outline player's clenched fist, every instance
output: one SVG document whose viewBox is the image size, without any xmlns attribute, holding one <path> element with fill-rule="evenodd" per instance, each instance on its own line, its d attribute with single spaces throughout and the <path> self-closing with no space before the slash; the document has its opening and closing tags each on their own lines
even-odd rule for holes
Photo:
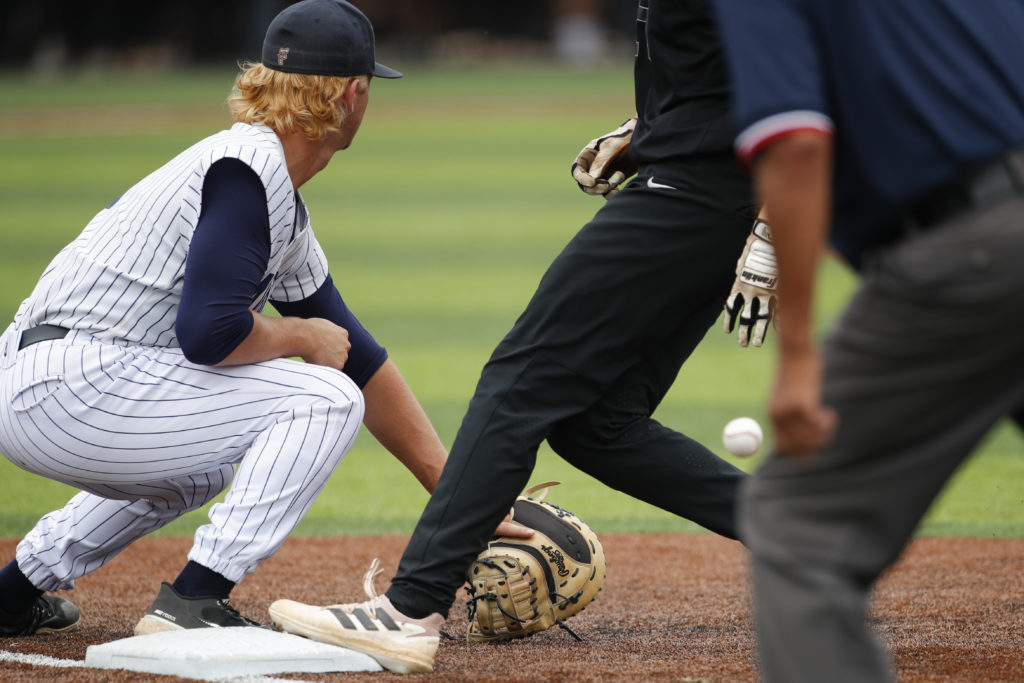
<svg viewBox="0 0 1024 683">
<path fill-rule="evenodd" d="M 344 366 L 348 359 L 348 354 L 351 347 L 348 331 L 332 322 L 322 318 L 310 318 L 304 321 L 307 325 L 308 348 L 301 356 L 304 361 L 311 363 L 341 370 Z"/>
<path fill-rule="evenodd" d="M 581 189 L 590 195 L 603 195 L 606 199 L 617 193 L 619 184 L 636 172 L 636 166 L 630 158 L 628 153 L 637 118 L 630 118 L 614 131 L 590 141 L 581 151 L 571 167 L 572 175 Z"/>
</svg>

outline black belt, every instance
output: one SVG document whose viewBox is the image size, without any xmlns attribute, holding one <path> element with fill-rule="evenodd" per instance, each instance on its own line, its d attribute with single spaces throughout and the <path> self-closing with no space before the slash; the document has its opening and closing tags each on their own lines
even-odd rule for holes
<svg viewBox="0 0 1024 683">
<path fill-rule="evenodd" d="M 949 220 L 966 211 L 986 208 L 1002 202 L 1014 196 L 1024 196 L 1024 150 L 1013 150 L 993 161 L 972 168 L 961 174 L 952 181 L 932 190 L 921 200 L 914 204 L 905 219 L 905 227 L 908 232 L 914 232 L 929 228 L 939 223 Z"/>
<path fill-rule="evenodd" d="M 19 351 L 27 347 L 40 342 L 49 340 L 62 339 L 68 334 L 69 329 L 53 325 L 45 324 L 30 328 L 22 332 L 18 348 Z"/>
</svg>

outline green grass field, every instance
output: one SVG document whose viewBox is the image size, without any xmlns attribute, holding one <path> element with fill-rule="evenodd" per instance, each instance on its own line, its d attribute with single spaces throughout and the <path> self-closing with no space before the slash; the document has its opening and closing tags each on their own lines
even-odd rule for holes
<svg viewBox="0 0 1024 683">
<path fill-rule="evenodd" d="M 631 71 L 574 72 L 540 65 L 497 65 L 455 70 L 407 68 L 405 80 L 374 83 L 367 119 L 354 145 L 302 190 L 345 299 L 388 350 L 420 398 L 446 445 L 451 443 L 482 364 L 526 302 L 548 262 L 602 202 L 578 191 L 568 172 L 571 161 L 586 141 L 615 127 L 632 112 Z M 235 73 L 228 70 L 164 74 L 92 74 L 45 81 L 0 76 L 0 320 L 9 320 L 52 255 L 77 234 L 91 216 L 131 184 L 192 142 L 230 124 L 224 101 Z M 733 338 L 714 327 L 682 373 L 656 416 L 724 454 L 718 435 L 727 419 L 749 414 L 762 422 L 774 358 L 771 341 L 764 349 L 740 349 Z M 365 432 L 298 530 L 308 534 L 410 533 L 427 493 Z M 1002 424 L 961 472 L 928 516 L 921 533 L 1024 537 L 1024 456 L 1019 431 Z M 700 531 L 696 526 L 612 490 L 571 468 L 544 446 L 532 481 L 561 480 L 550 499 L 573 510 L 600 532 Z M 0 536 L 22 536 L 40 515 L 62 505 L 73 489 L 24 473 L 0 459 Z M 837 265 L 825 269 L 826 291 L 820 302 L 820 326 L 825 329 L 854 283 L 851 276 Z M 204 510 L 176 521 L 160 533 L 186 536 L 206 520 Z M 748 471 L 757 465 L 757 457 L 735 462 Z"/>
</svg>

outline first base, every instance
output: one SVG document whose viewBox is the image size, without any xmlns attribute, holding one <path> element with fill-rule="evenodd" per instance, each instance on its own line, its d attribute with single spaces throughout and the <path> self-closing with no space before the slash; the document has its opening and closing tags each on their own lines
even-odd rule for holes
<svg viewBox="0 0 1024 683">
<path fill-rule="evenodd" d="M 211 680 L 243 676 L 279 673 L 308 673 L 382 671 L 382 667 L 368 655 L 339 647 L 314 641 L 294 635 L 256 627 L 190 629 L 137 636 L 88 647 L 85 659 L 86 666 L 107 669 L 117 669 Z"/>
</svg>

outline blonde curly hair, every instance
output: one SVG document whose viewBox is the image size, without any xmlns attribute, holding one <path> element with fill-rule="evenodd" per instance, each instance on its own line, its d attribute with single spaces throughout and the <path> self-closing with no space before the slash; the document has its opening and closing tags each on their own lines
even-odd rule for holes
<svg viewBox="0 0 1024 683">
<path fill-rule="evenodd" d="M 360 92 L 365 91 L 369 83 L 370 75 L 339 77 L 276 71 L 254 62 L 246 62 L 241 65 L 242 70 L 236 78 L 228 103 L 234 121 L 268 126 L 280 134 L 302 130 L 309 140 L 322 140 L 329 132 L 340 129 L 345 115 L 334 103 L 353 79 L 360 80 Z"/>
</svg>

